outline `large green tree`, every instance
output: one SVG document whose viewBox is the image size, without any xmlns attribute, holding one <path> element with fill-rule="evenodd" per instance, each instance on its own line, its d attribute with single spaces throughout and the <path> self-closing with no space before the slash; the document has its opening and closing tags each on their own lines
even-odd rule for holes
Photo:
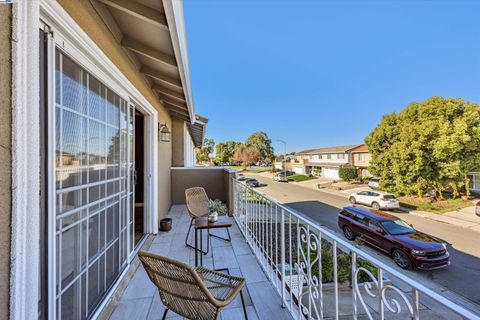
<svg viewBox="0 0 480 320">
<path fill-rule="evenodd" d="M 272 161 L 274 157 L 274 150 L 272 146 L 272 143 L 268 136 L 265 132 L 256 132 L 252 134 L 251 134 L 247 140 L 245 144 L 248 147 L 253 147 L 257 148 L 260 153 L 260 160 L 268 160 Z"/>
<path fill-rule="evenodd" d="M 198 163 L 207 162 L 211 161 L 210 160 L 210 156 L 213 152 L 215 144 L 214 139 L 210 138 L 211 139 L 205 138 L 203 144 L 200 148 L 195 149 L 196 155 L 196 159 Z"/>
<path fill-rule="evenodd" d="M 231 162 L 235 152 L 237 146 L 241 144 L 240 142 L 231 141 L 227 141 L 225 142 L 221 142 L 217 144 L 215 148 L 217 161 L 218 162 L 224 163 Z"/>
<path fill-rule="evenodd" d="M 480 106 L 458 98 L 433 97 L 422 102 L 412 103 L 399 113 L 393 113 L 384 116 L 380 124 L 366 137 L 365 141 L 372 156 L 371 166 L 369 170 L 372 174 L 381 178 L 381 183 L 383 187 L 403 193 L 421 195 L 430 190 L 434 190 L 440 193 L 448 188 L 452 188 L 456 197 L 459 188 L 464 187 L 468 190 L 468 184 L 467 171 L 480 169 Z"/>
</svg>

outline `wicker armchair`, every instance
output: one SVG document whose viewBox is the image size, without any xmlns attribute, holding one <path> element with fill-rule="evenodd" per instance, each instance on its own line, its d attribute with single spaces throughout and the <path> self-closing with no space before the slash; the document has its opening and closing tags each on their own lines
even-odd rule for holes
<svg viewBox="0 0 480 320">
<path fill-rule="evenodd" d="M 159 291 L 161 302 L 165 305 L 166 309 L 162 319 L 165 319 L 169 309 L 188 319 L 203 320 L 212 320 L 216 319 L 223 308 L 230 304 L 239 292 L 244 310 L 245 320 L 247 317 L 243 295 L 241 291 L 245 284 L 245 279 L 225 274 L 212 270 L 201 267 L 196 268 L 176 260 L 142 251 L 140 251 L 139 257 L 150 279 L 157 287 Z"/>
<path fill-rule="evenodd" d="M 195 218 L 203 217 L 207 216 L 210 212 L 208 207 L 208 203 L 209 199 L 203 187 L 193 187 L 185 190 L 186 203 L 189 214 L 191 218 L 190 224 L 185 240 L 185 245 L 188 247 L 195 248 L 188 243 L 189 234 L 194 223 Z M 226 228 L 228 238 L 219 237 L 219 236 L 212 234 L 211 235 L 226 241 L 231 241 L 231 237 L 228 228 Z M 202 253 L 206 254 L 208 253 L 210 245 L 209 246 L 210 240 L 210 231 L 208 231 L 207 244 L 207 251 Z"/>
</svg>

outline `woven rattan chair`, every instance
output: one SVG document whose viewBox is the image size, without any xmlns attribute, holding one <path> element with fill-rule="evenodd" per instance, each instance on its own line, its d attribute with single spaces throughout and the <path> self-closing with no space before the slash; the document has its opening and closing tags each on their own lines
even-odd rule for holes
<svg viewBox="0 0 480 320">
<path fill-rule="evenodd" d="M 188 243 L 189 234 L 194 223 L 195 218 L 204 217 L 208 216 L 209 212 L 208 203 L 209 199 L 203 187 L 193 187 L 185 190 L 186 203 L 189 214 L 191 218 L 190 224 L 185 240 L 185 245 L 188 247 L 195 248 Z M 231 241 L 231 237 L 228 228 L 226 228 L 228 238 L 219 237 L 219 236 L 212 234 L 211 235 L 226 241 Z M 210 244 L 210 231 L 208 231 L 207 242 L 207 251 L 202 253 L 207 254 L 209 250 Z"/>
<path fill-rule="evenodd" d="M 222 309 L 230 304 L 240 292 L 241 299 L 246 320 L 247 316 L 243 295 L 241 291 L 245 284 L 245 279 L 221 273 L 216 271 L 201 267 L 195 268 L 187 264 L 162 256 L 157 255 L 142 251 L 139 253 L 139 257 L 150 279 L 158 288 L 161 301 L 166 308 L 162 319 L 165 319 L 169 309 L 170 310 L 188 319 L 203 320 L 213 320 L 217 318 Z"/>
</svg>

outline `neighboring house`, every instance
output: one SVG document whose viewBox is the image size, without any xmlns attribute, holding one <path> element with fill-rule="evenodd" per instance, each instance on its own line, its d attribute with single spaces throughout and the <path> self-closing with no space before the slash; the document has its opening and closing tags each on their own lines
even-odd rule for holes
<svg viewBox="0 0 480 320">
<path fill-rule="evenodd" d="M 185 188 L 192 184 L 200 185 L 206 178 L 190 181 L 190 176 L 208 171 L 188 167 L 195 165 L 194 148 L 201 145 L 207 120 L 195 114 L 190 77 L 182 3 L 176 0 L 148 1 L 93 0 L 87 1 L 53 0 L 19 1 L 0 5 L 0 67 L 2 74 L 0 85 L 0 108 L 2 115 L 0 160 L 0 204 L 0 319 L 80 319 L 96 317 L 122 279 L 129 275 L 137 252 L 150 234 L 158 233 L 158 221 L 165 216 L 173 203 L 183 203 Z M 222 170 L 216 170 L 211 179 L 213 185 L 224 194 Z"/>
<path fill-rule="evenodd" d="M 360 146 L 361 145 L 348 145 L 346 146 L 339 146 L 327 147 L 302 151 L 296 154 L 299 162 L 295 165 L 296 170 L 301 171 L 298 167 L 303 166 L 303 174 L 310 174 L 338 180 L 339 179 L 339 170 L 340 166 L 351 163 L 351 150 Z"/>
<path fill-rule="evenodd" d="M 368 170 L 369 164 L 370 166 L 371 157 L 370 153 L 368 151 L 368 147 L 364 144 L 350 150 L 351 158 L 352 159 L 351 164 L 357 168 L 358 173 L 359 177 L 364 178 L 372 177 L 372 176 Z"/>
<path fill-rule="evenodd" d="M 470 190 L 475 193 L 480 194 L 480 171 L 476 171 L 478 172 L 470 172 L 469 171 L 468 176 L 470 180 Z"/>
</svg>

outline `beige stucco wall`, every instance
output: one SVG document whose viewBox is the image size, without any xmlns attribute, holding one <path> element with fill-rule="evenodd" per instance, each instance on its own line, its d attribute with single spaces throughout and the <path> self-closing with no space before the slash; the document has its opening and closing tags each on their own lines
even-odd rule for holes
<svg viewBox="0 0 480 320">
<path fill-rule="evenodd" d="M 234 171 L 214 167 L 212 168 L 172 169 L 172 204 L 185 204 L 185 189 L 193 187 L 203 187 L 210 199 L 218 199 L 227 204 L 229 209 L 233 207 L 233 192 L 232 179 L 235 175 Z"/>
<path fill-rule="evenodd" d="M 364 155 L 364 160 L 360 162 L 360 153 L 356 153 L 353 153 L 353 164 L 354 166 L 367 167 L 369 166 L 371 160 L 371 156 L 369 153 L 365 152 L 366 153 L 361 153 L 362 154 Z"/>
<path fill-rule="evenodd" d="M 184 153 L 185 149 L 185 134 L 184 136 L 185 127 L 184 120 L 174 119 L 172 121 L 172 166 L 177 167 L 181 167 L 185 165 Z"/>
<path fill-rule="evenodd" d="M 0 5 L 0 90 L 0 113 L 2 116 L 0 123 L 0 258 L 0 319 L 8 319 L 9 311 L 9 307 L 10 245 L 11 219 L 11 110 L 11 44 L 10 40 L 11 32 L 11 5 Z"/>
<path fill-rule="evenodd" d="M 172 128 L 171 118 L 167 111 L 150 88 L 150 86 L 144 77 L 131 61 L 122 47 L 116 41 L 95 10 L 90 1 L 64 0 L 57 0 L 61 5 L 78 24 L 103 51 L 109 58 L 126 76 L 130 81 L 158 111 L 159 117 L 158 121 L 162 124 L 166 122 L 168 127 Z M 162 217 L 167 213 L 171 205 L 170 201 L 171 197 L 170 192 L 170 171 L 172 155 L 172 144 L 169 142 L 159 142 L 158 149 L 159 154 L 158 173 L 159 188 L 158 189 L 158 198 L 159 216 Z"/>
</svg>

